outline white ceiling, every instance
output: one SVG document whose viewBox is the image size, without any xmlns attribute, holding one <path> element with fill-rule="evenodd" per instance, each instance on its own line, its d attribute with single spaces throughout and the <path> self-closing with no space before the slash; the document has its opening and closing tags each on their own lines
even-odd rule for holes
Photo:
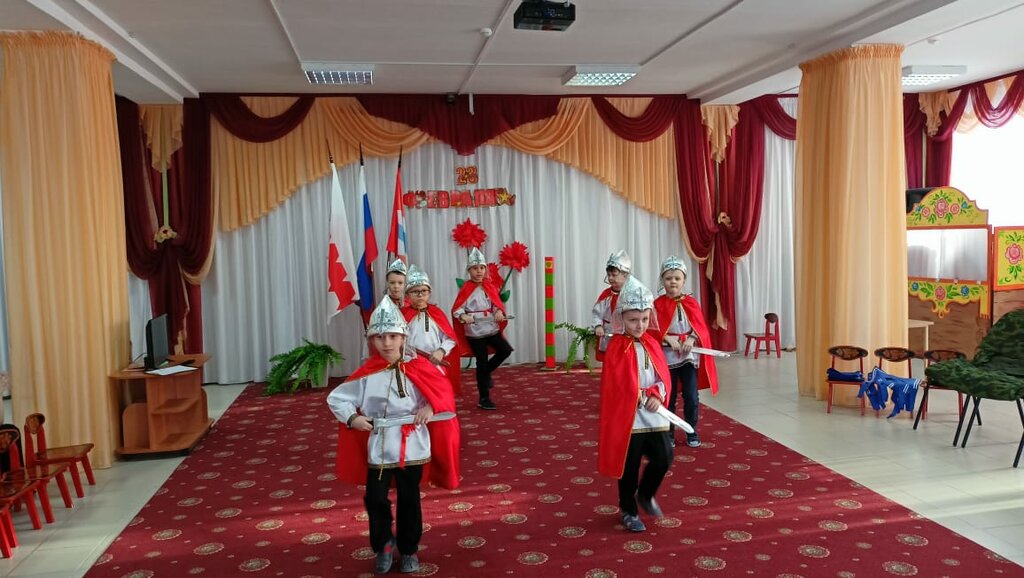
<svg viewBox="0 0 1024 578">
<path fill-rule="evenodd" d="M 1024 1 L 981 0 L 576 0 L 577 21 L 565 32 L 514 30 L 512 16 L 520 0 L 0 0 L 0 30 L 74 30 L 111 48 L 118 60 L 114 73 L 116 92 L 143 103 L 173 102 L 203 92 L 286 93 L 338 91 L 336 87 L 309 86 L 298 64 L 302 60 L 376 63 L 374 86 L 344 87 L 349 93 L 638 94 L 684 93 L 708 102 L 739 102 L 763 94 L 793 90 L 799 83 L 798 63 L 825 52 L 863 42 L 905 43 L 904 64 L 952 64 L 968 66 L 968 75 L 928 89 L 945 88 L 1024 68 Z M 561 78 L 569 67 L 579 64 L 641 64 L 641 73 L 623 87 L 594 89 L 562 87 Z M 479 32 L 486 27 L 494 30 L 489 38 Z"/>
</svg>

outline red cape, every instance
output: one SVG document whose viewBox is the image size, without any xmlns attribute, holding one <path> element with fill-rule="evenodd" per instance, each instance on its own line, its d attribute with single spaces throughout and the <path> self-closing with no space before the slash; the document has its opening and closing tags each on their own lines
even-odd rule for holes
<svg viewBox="0 0 1024 578">
<path fill-rule="evenodd" d="M 617 334 L 612 337 L 605 355 L 600 384 L 599 440 L 598 449 L 598 469 L 600 473 L 615 478 L 622 477 L 628 447 L 638 401 L 641 395 L 638 381 L 639 371 L 633 338 L 622 334 Z M 660 345 L 648 332 L 639 340 L 650 356 L 657 378 L 669 388 L 671 383 L 668 367 Z"/>
<path fill-rule="evenodd" d="M 459 447 L 460 431 L 457 417 L 450 420 L 428 423 L 431 441 L 431 459 L 424 467 L 424 478 L 441 488 L 453 489 L 459 486 Z M 340 480 L 359 485 L 366 484 L 368 468 L 368 445 L 369 433 L 351 429 L 344 423 L 339 423 L 336 463 L 336 472 Z M 401 364 L 401 368 L 431 405 L 435 413 L 455 411 L 455 401 L 450 385 L 430 362 L 420 358 L 414 358 Z M 346 383 L 385 370 L 390 364 L 376 354 L 346 379 Z"/>
<path fill-rule="evenodd" d="M 444 359 L 450 365 L 446 370 L 446 375 L 456 396 L 461 394 L 461 377 L 459 347 L 457 345 Z M 428 304 L 427 313 L 445 335 L 457 342 L 457 336 L 448 319 L 440 308 L 432 304 Z M 408 305 L 401 310 L 407 322 L 414 318 L 419 311 Z"/>
<path fill-rule="evenodd" d="M 618 293 L 614 292 L 611 287 L 608 287 L 603 290 L 595 302 L 595 305 L 605 299 L 611 297 L 610 311 L 614 312 L 617 303 Z M 604 353 L 598 347 L 594 354 L 597 361 L 604 362 Z"/>
<path fill-rule="evenodd" d="M 687 319 L 698 338 L 698 346 L 710 348 L 712 341 L 699 304 L 691 295 L 684 295 L 679 302 L 682 306 Z M 676 311 L 676 300 L 666 295 L 660 295 L 654 302 L 654 309 L 657 321 L 657 332 L 652 332 L 659 343 L 663 340 L 672 322 L 672 317 Z M 702 356 L 698 370 L 698 389 L 705 389 L 710 388 L 713 395 L 717 395 L 718 387 L 717 370 L 713 356 Z"/>
<path fill-rule="evenodd" d="M 464 328 L 464 324 L 456 318 L 454 312 L 462 307 L 473 291 L 477 288 L 478 284 L 466 279 L 456 297 L 452 307 L 452 323 L 456 336 L 460 356 L 472 356 L 473 354 L 466 340 Z M 505 305 L 501 300 L 498 287 L 486 278 L 480 286 L 496 308 L 506 315 Z M 503 337 L 507 324 L 507 320 L 498 324 Z"/>
</svg>

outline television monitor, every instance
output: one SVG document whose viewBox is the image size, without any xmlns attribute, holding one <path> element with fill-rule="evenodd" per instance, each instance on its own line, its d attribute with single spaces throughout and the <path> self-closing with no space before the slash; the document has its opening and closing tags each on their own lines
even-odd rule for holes
<svg viewBox="0 0 1024 578">
<path fill-rule="evenodd" d="M 145 328 L 146 342 L 145 369 L 149 370 L 156 369 L 162 366 L 169 355 L 168 338 L 167 315 L 163 314 L 148 321 Z"/>
</svg>

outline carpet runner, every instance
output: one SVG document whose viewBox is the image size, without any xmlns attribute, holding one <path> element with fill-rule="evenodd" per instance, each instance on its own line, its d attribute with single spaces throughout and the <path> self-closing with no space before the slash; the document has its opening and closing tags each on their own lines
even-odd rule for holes
<svg viewBox="0 0 1024 578">
<path fill-rule="evenodd" d="M 700 431 L 704 446 L 693 449 L 680 444 L 658 499 L 667 516 L 657 521 L 643 515 L 648 532 L 626 533 L 619 522 L 615 481 L 596 474 L 597 375 L 540 372 L 535 365 L 499 369 L 493 394 L 500 411 L 484 413 L 469 396 L 460 401 L 463 485 L 454 493 L 423 485 L 424 530 L 418 576 L 552 576 L 597 578 L 650 576 L 1022 576 L 1023 568 L 707 407 L 702 407 Z M 242 393 L 200 445 L 171 476 L 89 571 L 87 577 L 214 576 L 372 576 L 373 555 L 368 543 L 362 488 L 340 484 L 334 477 L 335 423 L 324 402 L 328 390 L 308 391 L 291 396 L 260 397 L 261 386 L 250 386 Z M 475 391 L 471 372 L 465 372 L 464 390 Z"/>
</svg>

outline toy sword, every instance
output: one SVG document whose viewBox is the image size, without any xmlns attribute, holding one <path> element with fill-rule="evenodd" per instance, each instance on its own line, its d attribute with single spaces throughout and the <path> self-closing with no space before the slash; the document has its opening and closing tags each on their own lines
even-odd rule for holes
<svg viewBox="0 0 1024 578">
<path fill-rule="evenodd" d="M 418 356 L 424 357 L 433 364 L 436 365 L 446 367 L 450 367 L 450 365 L 447 361 L 443 359 L 439 361 L 435 360 L 435 358 L 431 354 L 417 348 L 415 350 Z"/>
<path fill-rule="evenodd" d="M 716 357 L 725 358 L 729 358 L 731 355 L 731 353 L 723 351 L 713 349 L 698 347 L 691 348 L 691 352 L 698 354 Z"/>
<path fill-rule="evenodd" d="M 664 406 L 658 406 L 660 407 L 654 412 L 664 417 L 671 423 L 680 428 L 688 434 L 694 434 L 695 432 L 694 428 L 680 417 L 670 411 Z"/>
<path fill-rule="evenodd" d="M 395 427 L 405 425 L 413 424 L 415 419 L 415 414 L 406 416 L 393 418 L 376 418 L 372 420 L 373 429 L 376 433 L 385 428 Z M 441 412 L 433 415 L 428 421 L 433 422 L 449 420 L 456 417 L 455 412 Z"/>
</svg>

